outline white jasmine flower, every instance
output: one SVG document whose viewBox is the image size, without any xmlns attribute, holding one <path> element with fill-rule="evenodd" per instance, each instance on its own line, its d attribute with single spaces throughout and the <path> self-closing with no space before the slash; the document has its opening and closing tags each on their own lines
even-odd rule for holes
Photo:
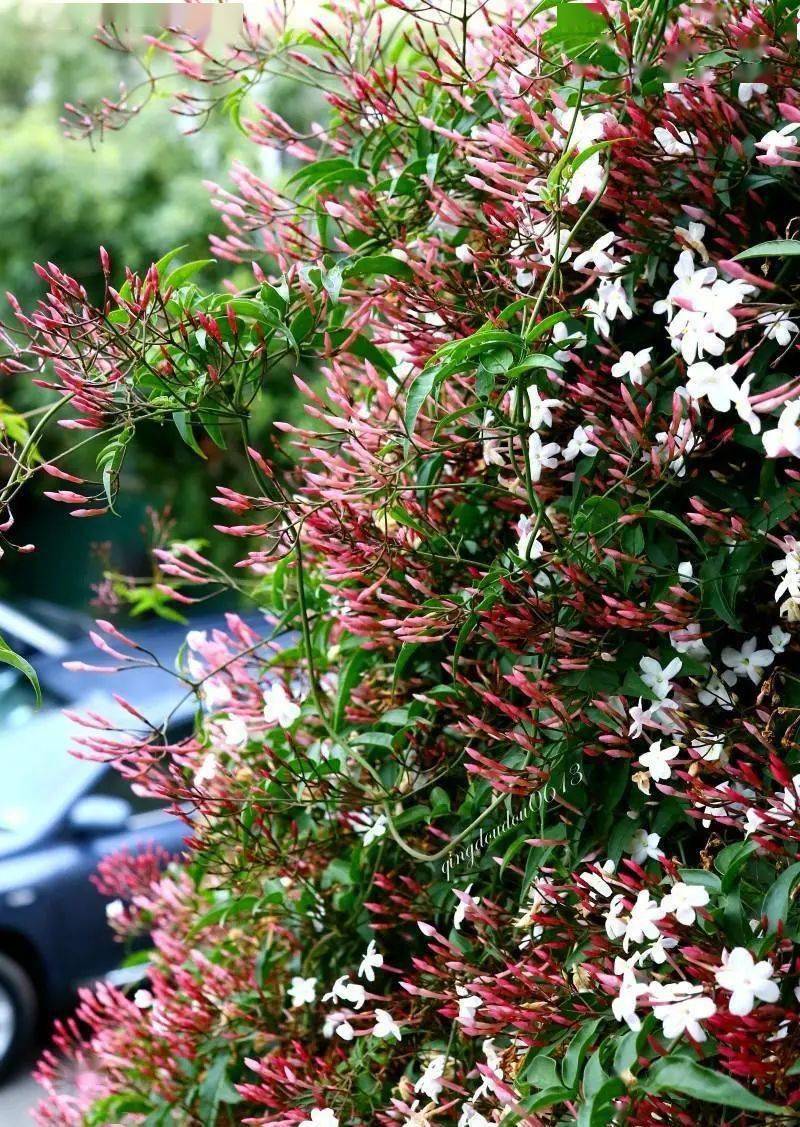
<svg viewBox="0 0 800 1127">
<path fill-rule="evenodd" d="M 625 319 L 631 320 L 633 311 L 629 303 L 628 296 L 620 279 L 601 279 L 596 296 L 587 300 L 584 304 L 584 311 L 591 316 L 595 328 L 600 335 L 607 339 L 610 333 L 610 325 L 620 313 Z"/>
<path fill-rule="evenodd" d="M 106 917 L 109 922 L 113 922 L 122 918 L 125 914 L 125 907 L 121 899 L 115 899 L 106 904 L 105 912 Z"/>
<path fill-rule="evenodd" d="M 238 716 L 234 716 L 219 722 L 219 726 L 224 744 L 230 748 L 238 748 L 247 743 L 248 737 L 248 729 L 244 720 Z"/>
<path fill-rule="evenodd" d="M 306 978 L 299 976 L 294 976 L 291 980 L 288 992 L 291 1001 L 292 1007 L 298 1007 L 307 1004 L 313 1004 L 316 998 L 316 989 L 317 979 L 313 977 Z"/>
<path fill-rule="evenodd" d="M 310 1117 L 301 1121 L 298 1127 L 339 1127 L 339 1120 L 331 1108 L 313 1108 L 310 1113 Z M 246 5 L 248 2 L 252 7 L 252 0 L 245 0 Z"/>
<path fill-rule="evenodd" d="M 351 982 L 348 975 L 344 975 L 336 980 L 330 991 L 323 996 L 323 1002 L 334 1001 L 346 1001 L 357 1009 L 361 1009 L 366 999 L 366 993 L 364 987 L 359 983 Z"/>
<path fill-rule="evenodd" d="M 697 753 L 698 757 L 707 762 L 717 762 L 721 760 L 724 752 L 724 742 L 722 737 L 714 735 L 710 733 L 705 733 L 700 736 L 692 740 L 690 744 L 691 749 Z"/>
<path fill-rule="evenodd" d="M 372 1035 L 380 1039 L 393 1038 L 400 1042 L 402 1037 L 399 1025 L 394 1020 L 388 1011 L 381 1009 L 375 1009 L 376 1024 L 372 1030 Z"/>
<path fill-rule="evenodd" d="M 663 127 L 655 127 L 654 136 L 657 143 L 668 155 L 675 156 L 691 155 L 693 145 L 697 144 L 697 137 L 689 131 L 672 131 Z"/>
<path fill-rule="evenodd" d="M 200 789 L 214 778 L 218 772 L 219 764 L 216 756 L 212 753 L 207 753 L 194 776 L 194 784 L 196 788 Z"/>
<path fill-rule="evenodd" d="M 624 898 L 622 894 L 617 894 L 612 899 L 605 914 L 605 929 L 609 938 L 613 940 L 621 938 L 625 933 L 627 924 L 626 921 L 624 905 Z"/>
<path fill-rule="evenodd" d="M 702 661 L 709 656 L 709 652 L 701 637 L 701 627 L 699 623 L 690 623 L 680 630 L 670 632 L 669 637 L 673 647 L 679 654 L 686 654 L 694 659 Z"/>
<path fill-rule="evenodd" d="M 709 903 L 709 892 L 701 885 L 689 885 L 682 882 L 676 882 L 662 901 L 661 906 L 664 911 L 674 915 L 680 924 L 689 925 L 695 922 L 696 915 L 696 909 L 703 907 Z"/>
<path fill-rule="evenodd" d="M 592 442 L 593 432 L 592 426 L 585 427 L 579 424 L 575 429 L 572 437 L 563 451 L 563 456 L 566 461 L 570 461 L 574 459 L 580 454 L 591 457 L 597 454 L 599 448 Z"/>
<path fill-rule="evenodd" d="M 625 851 L 631 854 L 633 862 L 640 865 L 649 859 L 658 860 L 664 857 L 663 851 L 659 849 L 660 835 L 653 832 L 649 833 L 643 828 L 636 830 L 625 847 Z"/>
<path fill-rule="evenodd" d="M 648 948 L 643 953 L 645 957 L 650 959 L 654 963 L 661 966 L 667 959 L 667 951 L 677 946 L 679 941 L 676 938 L 668 937 L 662 935 Z"/>
<path fill-rule="evenodd" d="M 463 264 L 470 264 L 474 262 L 474 254 L 470 247 L 466 244 L 462 244 L 455 248 L 455 255 Z"/>
<path fill-rule="evenodd" d="M 760 683 L 763 678 L 765 669 L 774 662 L 774 652 L 770 649 L 756 649 L 757 639 L 754 635 L 743 644 L 741 650 L 737 650 L 732 647 L 725 647 L 722 651 L 721 656 L 723 661 L 737 677 L 747 677 L 756 685 Z"/>
<path fill-rule="evenodd" d="M 386 833 L 387 825 L 387 820 L 384 814 L 374 817 L 369 813 L 365 811 L 350 814 L 349 819 L 352 829 L 362 836 L 363 843 L 366 848 Z"/>
<path fill-rule="evenodd" d="M 518 539 L 516 552 L 522 559 L 533 560 L 540 558 L 544 552 L 544 548 L 538 537 L 534 537 L 535 519 L 531 516 L 524 515 L 519 518 L 517 525 Z"/>
<path fill-rule="evenodd" d="M 573 267 L 576 271 L 582 271 L 591 265 L 597 273 L 608 274 L 616 272 L 622 267 L 622 263 L 615 260 L 613 256 L 614 246 L 619 237 L 614 232 L 607 232 L 595 241 L 592 246 L 579 253 L 574 260 Z"/>
<path fill-rule="evenodd" d="M 152 1007 L 154 1003 L 154 996 L 148 989 L 138 989 L 134 994 L 133 999 L 134 1005 L 140 1009 L 146 1009 Z"/>
<path fill-rule="evenodd" d="M 677 1038 L 687 1032 L 694 1041 L 703 1042 L 706 1038 L 706 1034 L 699 1023 L 712 1016 L 717 1011 L 713 1000 L 703 995 L 701 986 L 682 982 L 667 984 L 651 982 L 647 988 L 653 1003 L 653 1014 L 661 1022 L 664 1036 L 669 1039 Z"/>
<path fill-rule="evenodd" d="M 754 96 L 763 94 L 768 91 L 768 84 L 761 82 L 756 81 L 752 82 L 739 82 L 737 90 L 737 98 L 742 105 L 746 105 L 751 101 Z"/>
<path fill-rule="evenodd" d="M 798 325 L 790 319 L 785 311 L 769 310 L 757 317 L 758 323 L 766 326 L 764 334 L 766 339 L 773 339 L 781 347 L 786 347 L 792 343 L 794 335 L 798 333 Z"/>
<path fill-rule="evenodd" d="M 615 871 L 615 865 L 612 860 L 608 859 L 599 867 L 600 873 L 596 869 L 588 870 L 580 875 L 579 880 L 587 886 L 592 892 L 604 897 L 610 897 L 613 890 L 603 876 L 613 875 Z M 594 899 L 594 895 L 589 898 Z"/>
<path fill-rule="evenodd" d="M 737 367 L 732 364 L 726 364 L 714 369 L 706 360 L 689 365 L 686 387 L 688 393 L 695 401 L 706 397 L 715 410 L 725 412 L 730 410 L 738 394 L 738 389 L 733 377 Z"/>
<path fill-rule="evenodd" d="M 786 405 L 782 410 L 774 430 L 766 431 L 763 435 L 762 440 L 767 457 L 774 458 L 790 454 L 794 456 L 800 456 L 800 400 L 795 400 Z"/>
<path fill-rule="evenodd" d="M 265 721 L 269 724 L 278 724 L 284 728 L 289 728 L 299 717 L 301 709 L 291 698 L 281 682 L 274 682 L 267 690 L 264 695 L 264 706 L 263 713 Z"/>
<path fill-rule="evenodd" d="M 674 658 L 663 668 L 656 659 L 645 655 L 639 662 L 641 680 L 649 687 L 656 697 L 662 700 L 671 694 L 672 686 L 672 681 L 680 671 L 682 663 L 680 658 Z"/>
<path fill-rule="evenodd" d="M 483 999 L 476 995 L 468 993 L 464 987 L 457 986 L 456 992 L 459 996 L 459 1011 L 457 1020 L 462 1024 L 467 1025 L 473 1025 L 476 1011 L 483 1005 Z"/>
<path fill-rule="evenodd" d="M 365 979 L 370 982 L 375 981 L 375 970 L 383 966 L 384 959 L 383 954 L 377 951 L 376 945 L 374 940 L 370 940 L 366 951 L 361 961 L 358 972 L 358 976 Z"/>
<path fill-rule="evenodd" d="M 564 362 L 570 359 L 570 350 L 578 350 L 584 347 L 586 343 L 586 335 L 575 330 L 569 330 L 563 321 L 562 321 L 555 324 L 552 331 L 552 341 L 556 344 L 568 344 L 568 349 L 555 350 L 554 359 Z"/>
<path fill-rule="evenodd" d="M 437 1102 L 443 1087 L 442 1079 L 447 1057 L 443 1054 L 435 1054 L 426 1065 L 422 1074 L 414 1086 L 414 1091 L 422 1094 L 432 1101 Z"/>
<path fill-rule="evenodd" d="M 661 920 L 665 914 L 663 905 L 659 905 L 651 898 L 648 889 L 642 889 L 638 894 L 627 919 L 623 940 L 623 949 L 627 952 L 630 943 L 638 944 L 644 940 L 655 941 L 660 937 L 660 930 L 656 923 Z"/>
<path fill-rule="evenodd" d="M 778 129 L 769 130 L 756 144 L 756 148 L 761 150 L 765 154 L 758 158 L 762 163 L 773 164 L 779 164 L 784 158 L 784 151 L 791 152 L 793 156 L 798 143 L 794 133 L 800 126 L 800 122 L 786 123 Z"/>
<path fill-rule="evenodd" d="M 716 983 L 723 989 L 731 992 L 729 1003 L 729 1012 L 737 1016 L 746 1016 L 751 1012 L 757 999 L 767 1003 L 777 1002 L 780 993 L 778 984 L 773 981 L 774 969 L 770 961 L 766 960 L 755 962 L 752 955 L 746 948 L 736 947 L 729 953 L 723 951 L 722 966 L 715 971 Z"/>
<path fill-rule="evenodd" d="M 782 654 L 791 640 L 791 634 L 783 630 L 778 624 L 771 628 L 768 638 L 771 648 L 775 654 Z"/>
<path fill-rule="evenodd" d="M 690 561 L 683 561 L 678 564 L 677 571 L 679 578 L 684 586 L 694 582 L 694 575 L 693 566 Z"/>
<path fill-rule="evenodd" d="M 543 399 L 537 387 L 533 386 L 528 388 L 527 393 L 529 405 L 529 425 L 532 430 L 538 430 L 543 426 L 549 427 L 553 425 L 552 410 L 563 405 L 561 400 L 554 398 Z"/>
<path fill-rule="evenodd" d="M 612 1012 L 617 1021 L 626 1023 L 631 1030 L 638 1032 L 641 1027 L 641 1020 L 636 1012 L 637 1003 L 640 996 L 647 993 L 647 988 L 643 983 L 638 983 L 632 970 L 627 970 L 620 980 L 618 996 L 612 1001 Z"/>
<path fill-rule="evenodd" d="M 554 442 L 543 444 L 539 433 L 534 431 L 529 437 L 528 446 L 531 476 L 533 482 L 539 482 L 543 469 L 555 469 L 558 464 L 558 456 L 561 448 Z"/>
<path fill-rule="evenodd" d="M 750 403 L 750 386 L 756 374 L 750 373 L 738 389 L 733 406 L 742 421 L 748 424 L 753 435 L 761 432 L 761 420 Z"/>
<path fill-rule="evenodd" d="M 207 631 L 191 630 L 186 634 L 186 644 L 189 649 L 196 652 L 201 650 L 208 644 Z"/>
<path fill-rule="evenodd" d="M 474 898 L 469 895 L 472 887 L 472 882 L 462 891 L 455 890 L 458 901 L 458 905 L 454 913 L 453 920 L 453 925 L 454 930 L 458 931 L 465 920 L 468 907 L 475 906 L 480 903 L 480 898 Z"/>
<path fill-rule="evenodd" d="M 676 744 L 662 748 L 662 740 L 651 743 L 647 753 L 642 754 L 639 758 L 639 762 L 648 772 L 653 781 L 664 781 L 671 777 L 671 761 L 678 756 L 680 749 Z"/>
<path fill-rule="evenodd" d="M 632 385 L 643 385 L 645 376 L 645 370 L 650 366 L 652 349 L 648 347 L 635 353 L 628 351 L 623 352 L 619 360 L 612 365 L 611 374 L 618 379 L 628 378 Z"/>
<path fill-rule="evenodd" d="M 698 691 L 698 702 L 706 706 L 716 704 L 724 710 L 729 712 L 733 707 L 733 699 L 727 685 L 735 683 L 735 675 L 729 670 L 725 670 L 722 678 L 716 673 L 712 674 L 706 683 L 705 687 Z"/>
</svg>

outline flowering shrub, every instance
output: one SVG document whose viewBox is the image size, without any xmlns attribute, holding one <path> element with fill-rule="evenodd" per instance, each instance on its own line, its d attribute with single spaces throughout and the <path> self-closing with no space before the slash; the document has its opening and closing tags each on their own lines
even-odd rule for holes
<svg viewBox="0 0 800 1127">
<path fill-rule="evenodd" d="M 237 165 L 232 189 L 212 188 L 226 232 L 211 239 L 218 258 L 252 265 L 256 282 L 244 292 L 204 293 L 168 259 L 112 288 L 98 307 L 53 264 L 40 270 L 48 292 L 34 313 L 19 312 L 6 373 L 41 372 L 56 396 L 48 414 L 97 442 L 97 484 L 34 457 L 44 429 L 5 439 L 13 462 L 5 500 L 35 471 L 57 479 L 50 495 L 84 517 L 112 508 L 124 459 L 141 420 L 158 420 L 191 445 L 243 442 L 253 471 L 250 492 L 221 487 L 216 498 L 243 553 L 233 576 L 198 541 L 157 548 L 157 591 L 182 606 L 233 588 L 269 614 L 262 632 L 231 614 L 224 630 L 189 634 L 177 673 L 201 705 L 193 738 L 171 745 L 161 731 L 108 732 L 94 715 L 80 740 L 84 753 L 110 759 L 140 787 L 193 811 L 188 859 L 162 873 L 158 857 L 126 858 L 98 875 L 121 939 L 148 930 L 153 944 L 147 988 L 89 992 L 40 1065 L 40 1123 L 244 1123 L 273 1126 L 760 1123 L 797 1112 L 800 1074 L 798 626 L 800 620 L 798 296 L 797 177 L 800 106 L 796 3 L 506 3 L 448 20 L 434 5 L 395 0 L 396 21 L 363 0 L 301 34 L 252 11 L 241 46 L 220 60 L 182 34 L 156 44 L 197 85 L 178 108 L 201 117 L 222 97 L 257 144 L 285 148 L 300 164 L 281 191 Z M 317 358 L 325 378 L 320 395 L 303 385 L 310 427 L 286 432 L 280 461 L 272 465 L 248 443 L 248 421 L 279 357 Z M 272 112 L 242 108 L 241 92 L 278 66 L 327 90 L 332 122 L 302 138 Z M 95 641 L 112 666 L 149 661 L 117 626 L 100 620 Z M 99 124 L 120 125 L 129 107 L 104 104 Z"/>
</svg>

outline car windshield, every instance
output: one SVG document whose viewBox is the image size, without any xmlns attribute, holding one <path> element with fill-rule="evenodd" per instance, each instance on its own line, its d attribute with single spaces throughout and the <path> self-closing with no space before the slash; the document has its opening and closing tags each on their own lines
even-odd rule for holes
<svg viewBox="0 0 800 1127">
<path fill-rule="evenodd" d="M 2 779 L 0 790 L 0 834 L 12 834 L 27 838 L 50 824 L 83 790 L 100 769 L 97 764 L 77 759 L 67 751 L 75 734 L 75 726 L 51 703 L 26 721 L 23 730 L 16 724 L 10 724 L 8 714 L 3 715 L 4 724 L 0 729 L 0 772 Z M 19 700 L 13 707 L 24 708 L 21 693 Z"/>
</svg>

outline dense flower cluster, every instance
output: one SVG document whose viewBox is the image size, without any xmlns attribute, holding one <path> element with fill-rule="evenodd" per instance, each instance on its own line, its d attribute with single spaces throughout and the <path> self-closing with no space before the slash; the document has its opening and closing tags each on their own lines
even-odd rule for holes
<svg viewBox="0 0 800 1127">
<path fill-rule="evenodd" d="M 396 21 L 360 0 L 301 34 L 249 6 L 243 44 L 221 61 L 183 34 L 157 44 L 199 91 L 181 95 L 181 112 L 204 114 L 225 77 L 258 76 L 279 63 L 326 89 L 332 120 L 305 138 L 267 109 L 243 124 L 255 142 L 291 153 L 299 168 L 280 189 L 239 165 L 228 189 L 212 188 L 225 230 L 211 241 L 219 258 L 253 265 L 253 288 L 206 295 L 168 258 L 94 304 L 52 264 L 41 271 L 49 293 L 12 335 L 8 375 L 42 371 L 64 425 L 99 433 L 101 481 L 87 483 L 50 462 L 38 468 L 65 484 L 50 495 L 84 516 L 112 508 L 121 466 L 140 419 L 173 420 L 183 441 L 244 442 L 253 489 L 218 489 L 227 534 L 243 540 L 241 564 L 230 577 L 194 542 L 157 550 L 159 591 L 183 606 L 233 587 L 266 613 L 263 631 L 232 615 L 225 630 L 189 634 L 176 672 L 201 705 L 194 737 L 174 745 L 159 731 L 104 732 L 102 717 L 89 717 L 82 752 L 111 759 L 139 786 L 190 810 L 190 857 L 162 872 L 157 858 L 129 859 L 100 875 L 120 937 L 150 931 L 153 949 L 146 989 L 90 992 L 41 1064 L 40 1123 L 246 1123 L 268 1127 L 602 1124 L 760 1123 L 800 1108 L 800 813 L 798 626 L 800 619 L 800 411 L 797 207 L 800 106 L 797 4 L 770 2 L 477 4 L 456 19 L 423 2 L 395 0 Z M 272 466 L 247 442 L 248 418 L 279 357 L 316 358 L 323 390 L 306 387 L 308 430 L 284 429 L 283 462 Z M 148 660 L 115 625 L 100 621 L 96 641 L 108 664 L 139 665 Z M 20 441 L 5 500 L 39 465 Z"/>
</svg>

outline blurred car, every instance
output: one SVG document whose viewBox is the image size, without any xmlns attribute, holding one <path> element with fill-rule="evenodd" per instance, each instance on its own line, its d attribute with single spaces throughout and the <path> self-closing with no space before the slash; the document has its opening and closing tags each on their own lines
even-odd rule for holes
<svg viewBox="0 0 800 1127">
<path fill-rule="evenodd" d="M 109 765 L 76 758 L 68 752 L 78 729 L 60 710 L 96 710 L 130 728 L 133 719 L 113 702 L 112 692 L 124 697 L 152 721 L 166 724 L 171 739 L 191 732 L 196 701 L 170 673 L 188 627 L 161 622 L 125 632 L 157 657 L 167 669 L 137 668 L 112 675 L 65 671 L 63 658 L 98 664 L 98 652 L 89 641 L 68 644 L 50 657 L 32 657 L 41 683 L 43 706 L 36 712 L 30 685 L 12 669 L 0 666 L 0 998 L 0 1078 L 7 1074 L 26 1052 L 39 1018 L 66 1008 L 81 983 L 113 974 L 123 952 L 106 920 L 106 902 L 89 879 L 103 858 L 122 849 L 135 853 L 156 846 L 178 855 L 188 829 L 158 801 L 135 794 L 126 780 Z M 192 620 L 191 629 L 204 630 L 221 625 L 219 618 Z"/>
</svg>

